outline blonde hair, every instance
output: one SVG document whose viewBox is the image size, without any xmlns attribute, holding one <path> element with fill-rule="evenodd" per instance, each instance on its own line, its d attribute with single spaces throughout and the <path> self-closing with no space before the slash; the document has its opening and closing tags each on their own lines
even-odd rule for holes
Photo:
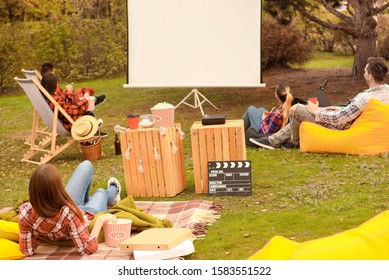
<svg viewBox="0 0 389 280">
<path fill-rule="evenodd" d="M 289 85 L 282 82 L 276 86 L 276 90 L 275 92 L 278 97 L 282 103 L 282 110 L 283 120 L 282 127 L 284 127 L 288 122 L 289 116 L 289 112 L 292 105 L 293 97 L 290 90 L 290 86 Z"/>
</svg>

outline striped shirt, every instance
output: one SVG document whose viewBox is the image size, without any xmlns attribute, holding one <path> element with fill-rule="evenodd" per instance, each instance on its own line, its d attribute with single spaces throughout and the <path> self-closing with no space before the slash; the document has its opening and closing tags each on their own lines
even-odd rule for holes
<svg viewBox="0 0 389 280">
<path fill-rule="evenodd" d="M 353 122 L 362 112 L 368 103 L 371 98 L 377 99 L 378 100 L 385 104 L 389 104 L 389 85 L 385 84 L 384 85 L 373 87 L 366 90 L 356 95 L 350 102 L 347 106 L 339 110 L 327 110 L 324 108 L 318 108 L 317 112 L 315 116 L 315 122 L 324 126 L 328 128 L 339 130 L 343 130 L 349 128 Z"/>
<path fill-rule="evenodd" d="M 38 239 L 39 237 L 43 237 L 53 241 L 57 241 L 72 240 L 79 253 L 91 254 L 97 251 L 98 247 L 98 242 L 95 235 L 89 233 L 88 228 L 90 221 L 84 214 L 85 223 L 80 220 L 73 210 L 72 212 L 68 206 L 63 206 L 57 214 L 49 218 L 45 218 L 38 216 L 30 203 L 24 203 L 19 208 L 19 215 L 18 220 L 20 232 L 19 235 L 19 249 L 24 255 L 29 256 L 33 255 L 39 244 Z M 89 215 L 90 220 L 93 216 Z"/>
</svg>

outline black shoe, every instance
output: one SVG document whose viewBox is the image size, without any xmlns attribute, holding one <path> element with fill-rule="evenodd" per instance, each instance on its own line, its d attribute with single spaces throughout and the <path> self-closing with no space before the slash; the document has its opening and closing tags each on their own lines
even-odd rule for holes
<svg viewBox="0 0 389 280">
<path fill-rule="evenodd" d="M 96 106 L 104 103 L 106 99 L 106 96 L 104 95 L 99 95 L 101 96 L 96 96 L 95 105 Z"/>
<path fill-rule="evenodd" d="M 249 141 L 255 144 L 260 147 L 267 149 L 273 150 L 276 148 L 269 142 L 268 137 L 264 137 L 262 138 L 250 138 Z"/>
<path fill-rule="evenodd" d="M 288 141 L 282 144 L 281 145 L 282 148 L 286 149 L 290 149 L 299 148 L 299 144 L 295 144 L 290 141 Z"/>
<path fill-rule="evenodd" d="M 246 147 L 251 147 L 256 148 L 257 146 L 249 141 L 250 138 L 260 138 L 266 136 L 253 129 L 255 128 L 249 127 L 245 132 L 245 137 Z"/>
</svg>

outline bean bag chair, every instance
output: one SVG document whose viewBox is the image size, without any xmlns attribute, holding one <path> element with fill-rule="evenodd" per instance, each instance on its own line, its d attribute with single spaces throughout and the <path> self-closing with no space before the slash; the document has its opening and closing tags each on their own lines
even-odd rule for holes
<svg viewBox="0 0 389 280">
<path fill-rule="evenodd" d="M 330 236 L 299 243 L 280 236 L 273 237 L 265 246 L 250 257 L 249 260 L 389 260 L 389 211 L 385 211 L 377 215 L 355 228 L 335 234 Z"/>
<path fill-rule="evenodd" d="M 23 259 L 25 256 L 18 250 L 19 244 L 18 245 L 19 230 L 18 223 L 8 221 L 0 220 L 0 260 L 8 260 Z"/>
<path fill-rule="evenodd" d="M 389 105 L 384 104 L 375 99 L 371 99 L 362 113 L 354 122 L 348 130 L 335 130 L 329 129 L 314 123 L 307 122 L 303 122 L 300 127 L 300 150 L 304 152 L 329 153 L 354 154 L 360 155 L 375 154 L 380 154 L 389 151 Z"/>
</svg>

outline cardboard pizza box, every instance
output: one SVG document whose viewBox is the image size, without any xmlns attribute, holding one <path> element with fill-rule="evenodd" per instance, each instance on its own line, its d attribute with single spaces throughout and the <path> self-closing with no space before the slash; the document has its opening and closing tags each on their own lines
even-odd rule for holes
<svg viewBox="0 0 389 280">
<path fill-rule="evenodd" d="M 195 251 L 192 239 L 188 239 L 169 250 L 157 250 L 153 251 L 139 250 L 135 250 L 133 251 L 133 255 L 135 260 L 165 260 L 188 255 L 194 252 Z"/>
<path fill-rule="evenodd" d="M 169 250 L 173 248 L 184 241 L 192 238 L 192 230 L 185 228 L 153 228 L 141 232 L 126 240 L 119 244 L 120 250 L 125 250 L 129 251 L 140 250 L 156 251 L 161 250 Z"/>
</svg>

